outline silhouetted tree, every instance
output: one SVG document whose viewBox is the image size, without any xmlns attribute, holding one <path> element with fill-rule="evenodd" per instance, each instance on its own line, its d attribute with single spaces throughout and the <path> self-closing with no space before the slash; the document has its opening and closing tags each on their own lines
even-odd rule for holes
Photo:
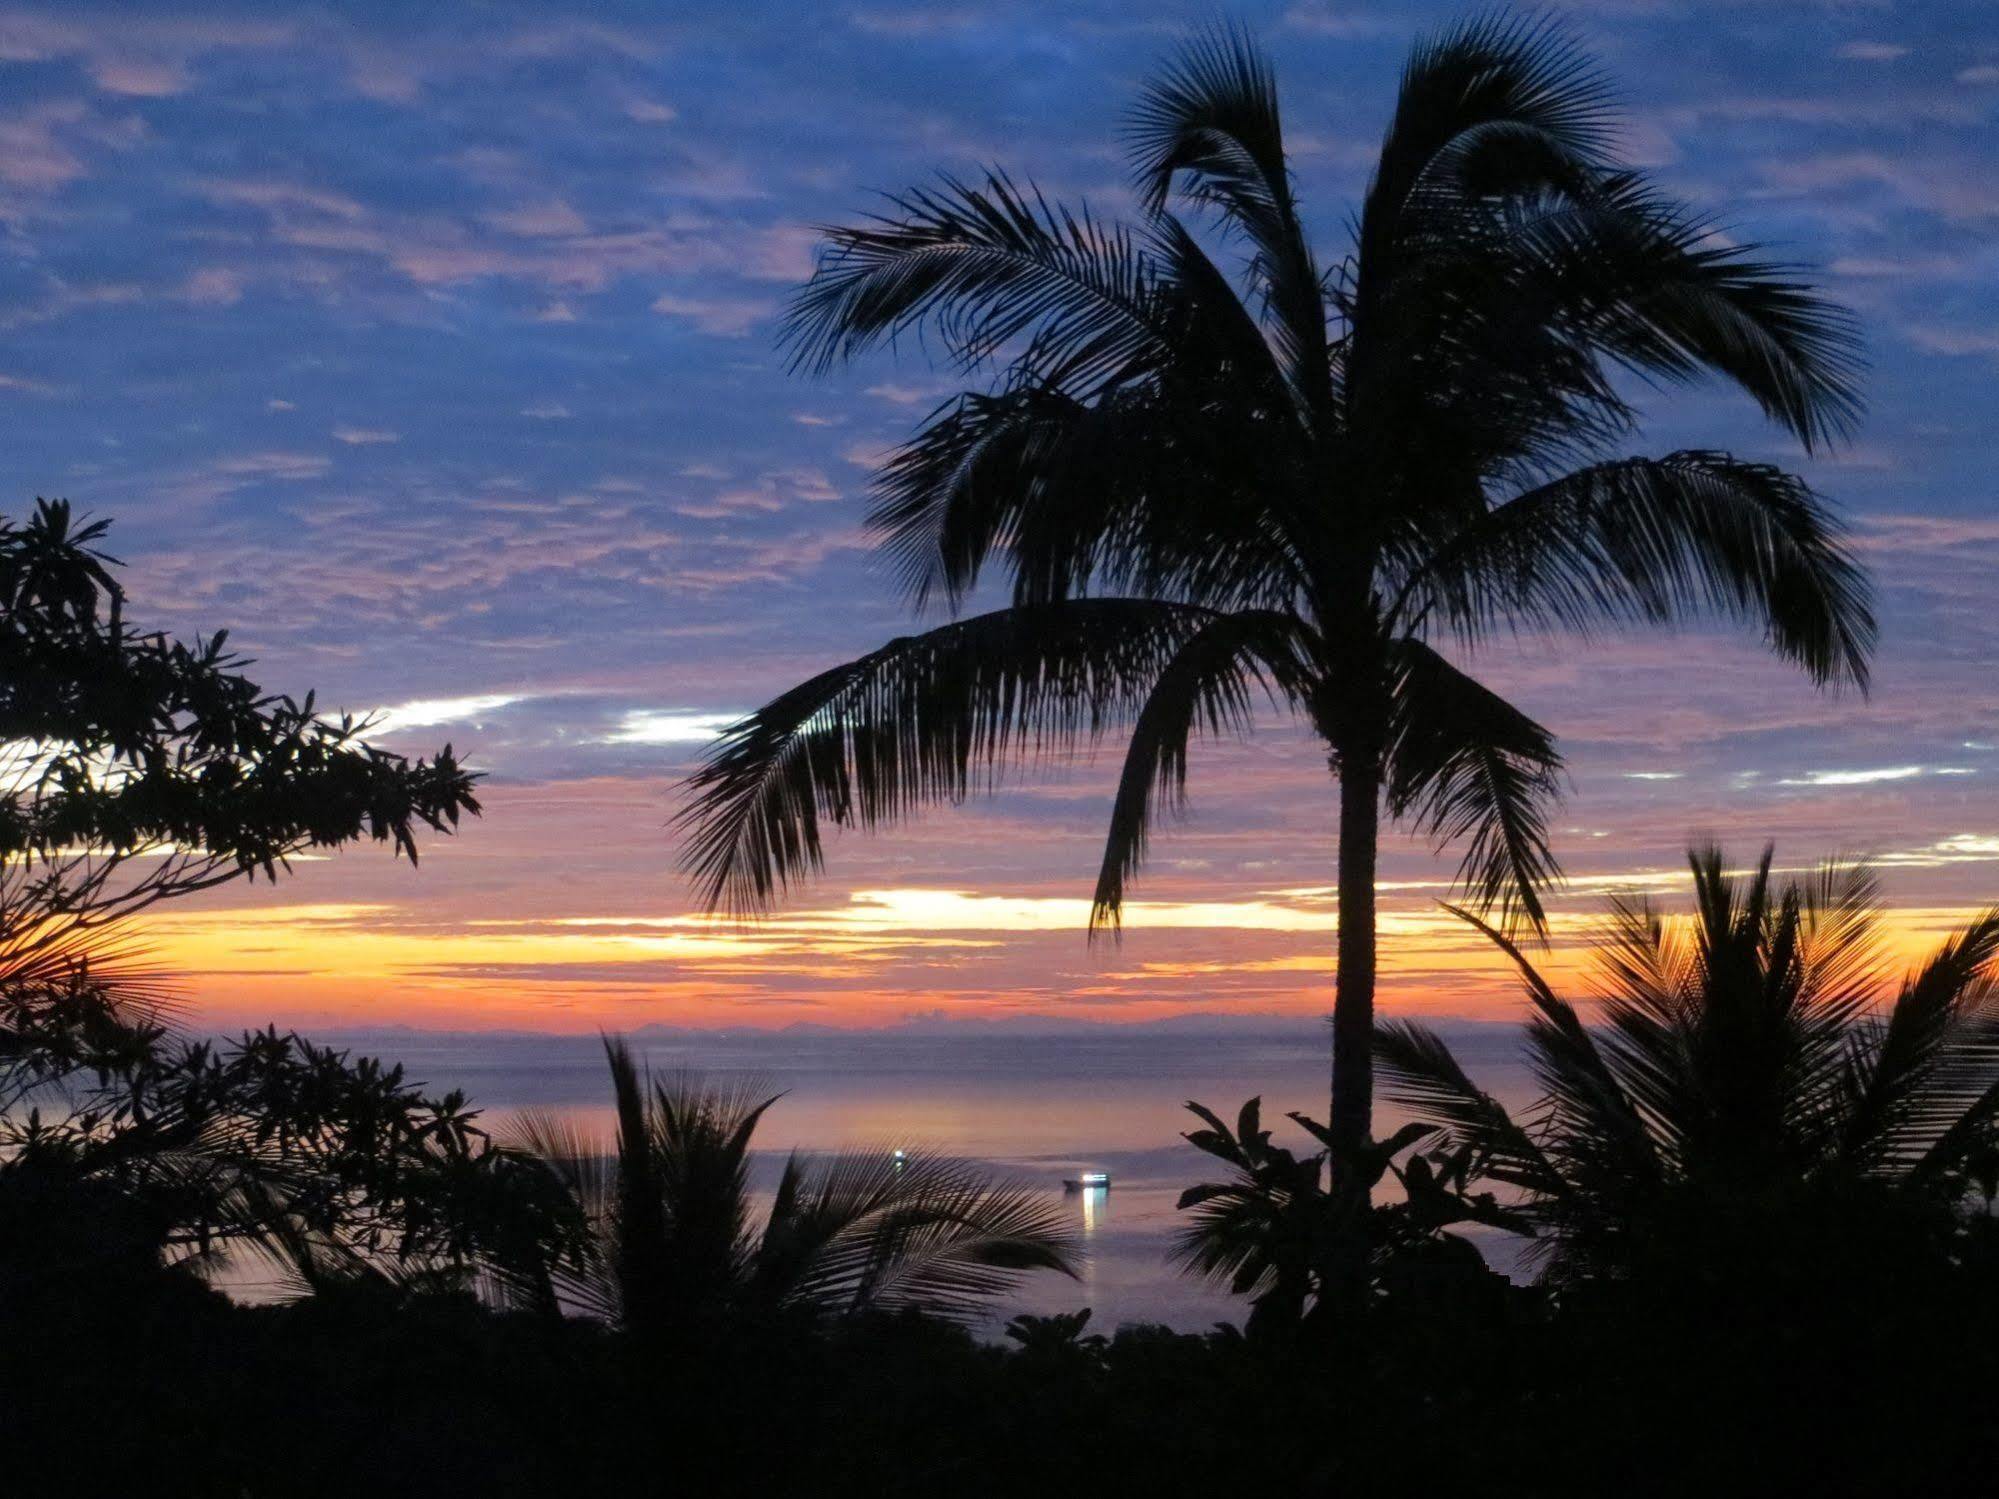
<svg viewBox="0 0 1999 1499">
<path fill-rule="evenodd" d="M 188 646 L 131 625 L 100 522 L 79 523 L 66 501 L 40 501 L 25 522 L 0 520 L 0 1121 L 0 1219 L 7 1221 L 0 1276 L 86 1273 L 94 1253 L 151 1268 L 292 1230 L 353 1252 L 467 1253 L 477 1197 L 529 1185 L 528 1166 L 492 1151 L 460 1096 L 426 1099 L 396 1070 L 268 1031 L 225 1047 L 177 1038 L 168 1023 L 175 995 L 116 925 L 157 902 L 281 868 L 297 852 L 376 839 L 415 861 L 421 831 L 448 832 L 476 805 L 474 779 L 446 750 L 415 762 L 365 744 L 355 721 L 319 718 L 311 701 L 270 696 L 244 675 L 221 634 Z"/>
<path fill-rule="evenodd" d="M 1248 1100 L 1233 1128 L 1197 1102 L 1186 1106 L 1206 1124 L 1183 1138 L 1231 1167 L 1229 1179 L 1188 1187 L 1177 1204 L 1194 1219 L 1179 1235 L 1171 1256 L 1178 1265 L 1252 1301 L 1246 1332 L 1265 1336 L 1304 1324 L 1324 1324 L 1335 1313 L 1400 1289 L 1437 1297 L 1504 1284 L 1469 1241 L 1446 1230 L 1471 1222 L 1523 1230 L 1527 1225 L 1487 1195 L 1465 1191 L 1470 1152 L 1440 1162 L 1412 1153 L 1399 1166 L 1394 1159 L 1438 1131 L 1435 1125 L 1411 1124 L 1366 1151 L 1349 1171 L 1329 1172 L 1330 1130 L 1295 1112 L 1287 1116 L 1326 1148 L 1303 1158 L 1273 1143 L 1261 1120 L 1261 1099 Z M 1375 1204 L 1371 1189 L 1391 1173 L 1402 1190 L 1401 1201 Z M 1328 1285 L 1328 1275 L 1356 1276 L 1355 1285 Z"/>
<path fill-rule="evenodd" d="M 513 1266 L 516 1287 L 620 1324 L 643 1339 L 684 1337 L 746 1318 L 813 1317 L 910 1308 L 948 1317 L 970 1316 L 1032 1269 L 1074 1274 L 1072 1236 L 1058 1213 L 1026 1190 L 996 1184 L 968 1165 L 885 1149 L 787 1160 L 764 1222 L 754 1225 L 749 1178 L 751 1137 L 776 1096 L 760 1096 L 754 1081 L 720 1084 L 683 1074 L 656 1079 L 645 1076 L 622 1040 L 607 1041 L 617 1121 L 615 1143 L 588 1140 L 558 1116 L 528 1116 L 520 1140 L 561 1177 L 597 1232 L 593 1250 L 578 1263 L 553 1265 L 529 1279 Z"/>
<path fill-rule="evenodd" d="M 1395 1098 L 1437 1129 L 1445 1147 L 1470 1152 L 1474 1174 L 1520 1193 L 1519 1211 L 1544 1237 L 1556 1283 L 1652 1272 L 1756 1281 L 1798 1277 L 1812 1267 L 1867 1259 L 1915 1275 L 1928 1255 L 1949 1254 L 1999 1161 L 1999 909 L 1952 937 L 1888 997 L 1876 882 L 1866 867 L 1829 862 L 1811 880 L 1774 881 L 1769 851 L 1747 877 L 1728 873 L 1718 848 L 1693 852 L 1694 915 L 1668 920 L 1644 900 L 1615 903 L 1597 971 L 1593 1026 L 1501 934 L 1485 928 L 1521 968 L 1534 1012 L 1524 1037 L 1542 1098 L 1518 1121 L 1468 1077 L 1440 1038 L 1417 1024 L 1389 1024 L 1377 1038 L 1377 1058 Z"/>
<path fill-rule="evenodd" d="M 150 1027 L 128 1038 L 126 1051 L 93 1054 L 84 1080 L 45 1090 L 0 1116 L 0 1120 L 0 1290 L 57 1279 L 75 1281 L 114 1266 L 200 1268 L 231 1249 L 273 1260 L 302 1287 L 371 1265 L 415 1270 L 469 1265 L 488 1256 L 555 1258 L 577 1246 L 583 1226 L 558 1182 L 536 1160 L 495 1147 L 460 1093 L 428 1097 L 395 1067 L 269 1030 L 228 1045 L 182 1040 Z"/>
<path fill-rule="evenodd" d="M 90 943 L 103 954 L 102 928 L 153 903 L 259 873 L 271 878 L 295 853 L 374 839 L 415 861 L 420 831 L 449 832 L 464 813 L 477 813 L 473 781 L 447 747 L 432 758 L 411 761 L 363 742 L 364 724 L 320 718 L 309 693 L 302 701 L 271 695 L 241 673 L 247 661 L 227 651 L 225 632 L 189 645 L 132 626 L 111 559 L 100 548 L 107 522 L 80 523 L 66 501 L 39 501 L 26 522 L 0 521 L 0 914 L 0 986 L 60 981 Z"/>
<path fill-rule="evenodd" d="M 1858 411 L 1851 326 L 1790 269 L 1728 239 L 1617 162 L 1615 118 L 1603 80 L 1555 28 L 1483 18 L 1429 36 L 1413 50 L 1350 247 L 1329 264 L 1308 243 L 1287 160 L 1272 67 L 1244 35 L 1223 29 L 1189 45 L 1143 89 L 1126 131 L 1140 216 L 1130 228 L 1053 204 L 1001 173 L 910 191 L 862 226 L 837 229 L 787 319 L 794 362 L 816 372 L 920 332 L 964 375 L 995 369 L 993 384 L 944 403 L 879 472 L 871 523 L 916 604 L 964 605 L 991 568 L 1007 575 L 1011 604 L 910 636 L 812 678 L 732 727 L 695 779 L 684 860 L 710 903 L 755 912 L 822 861 L 822 823 L 875 828 L 930 802 L 956 800 L 1008 764 L 1129 730 L 1092 919 L 1114 923 L 1161 808 L 1179 805 L 1192 738 L 1245 731 L 1266 693 L 1322 739 L 1339 786 L 1338 940 L 1331 1123 L 1336 1158 L 1357 1156 L 1369 1138 L 1378 825 L 1382 811 L 1464 851 L 1460 875 L 1476 904 L 1538 925 L 1538 890 L 1556 872 L 1544 822 L 1561 766 L 1549 731 L 1466 675 L 1439 650 L 1511 630 L 1671 622 L 1703 610 L 1749 620 L 1818 683 L 1862 682 L 1874 627 L 1866 587 L 1824 503 L 1796 476 L 1717 451 L 1624 455 L 1639 418 L 1621 374 L 1667 383 L 1719 374 L 1809 449 L 1845 430 Z M 1233 275 L 1209 255 L 1215 236 L 1242 259 Z M 1212 235 L 1168 209 L 1176 202 L 1204 217 Z"/>
</svg>

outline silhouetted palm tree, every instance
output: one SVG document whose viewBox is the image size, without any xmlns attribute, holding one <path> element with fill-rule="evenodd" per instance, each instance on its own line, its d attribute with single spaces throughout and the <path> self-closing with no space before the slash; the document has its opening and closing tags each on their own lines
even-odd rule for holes
<svg viewBox="0 0 1999 1499">
<path fill-rule="evenodd" d="M 1009 577 L 1011 604 L 901 639 L 804 682 L 733 727 L 695 778 L 685 859 L 710 904 L 756 912 L 822 860 L 822 821 L 873 828 L 935 800 L 955 800 L 1007 764 L 1129 729 L 1092 919 L 1114 923 L 1161 806 L 1178 806 L 1192 737 L 1244 731 L 1266 693 L 1323 739 L 1340 786 L 1332 1127 L 1340 1156 L 1369 1137 L 1377 834 L 1381 811 L 1464 851 L 1460 874 L 1476 904 L 1539 924 L 1538 890 L 1555 872 L 1544 823 L 1561 764 L 1549 732 L 1447 661 L 1437 644 L 1473 645 L 1497 631 L 1668 622 L 1702 610 L 1748 619 L 1816 681 L 1862 683 L 1874 628 L 1866 586 L 1821 499 L 1789 473 L 1715 451 L 1624 456 L 1637 419 L 1624 374 L 1663 384 L 1719 374 L 1809 449 L 1844 431 L 1858 412 L 1850 322 L 1788 269 L 1728 240 L 1616 162 L 1616 122 L 1603 81 L 1555 29 L 1489 18 L 1454 27 L 1416 46 L 1348 249 L 1330 265 L 1314 254 L 1294 195 L 1271 66 L 1245 36 L 1224 29 L 1189 45 L 1142 93 L 1127 132 L 1141 217 L 1127 228 L 1052 203 L 1002 174 L 911 191 L 863 226 L 837 229 L 786 325 L 797 364 L 820 371 L 909 333 L 930 336 L 964 374 L 996 369 L 993 386 L 944 403 L 879 472 L 871 521 L 917 604 L 964 604 L 991 564 Z M 1216 236 L 1243 258 L 1234 276 L 1209 256 Z M 1208 217 L 1210 236 L 1167 209 L 1174 200 Z"/>
<path fill-rule="evenodd" d="M 1746 1267 L 1784 1221 L 1841 1222 L 1869 1233 L 1893 1216 L 1921 1215 L 1946 1231 L 1999 1164 L 1999 909 L 1981 916 L 1902 982 L 1888 1007 L 1875 882 L 1864 866 L 1827 863 L 1811 881 L 1773 882 L 1768 851 L 1748 878 L 1728 874 L 1717 848 L 1693 852 L 1695 911 L 1691 919 L 1666 920 L 1645 901 L 1615 903 L 1598 970 L 1600 1024 L 1591 1026 L 1502 935 L 1485 928 L 1522 969 L 1534 1012 L 1524 1038 L 1542 1097 L 1519 1121 L 1469 1079 L 1440 1038 L 1414 1023 L 1385 1025 L 1375 1053 L 1393 1099 L 1441 1129 L 1445 1146 L 1471 1150 L 1479 1174 L 1521 1192 L 1521 1212 L 1546 1238 L 1558 1280 L 1621 1273 L 1693 1233 L 1727 1238 L 1726 1254 Z"/>
<path fill-rule="evenodd" d="M 795 1154 L 787 1161 L 763 1224 L 754 1226 L 749 1181 L 750 1143 L 764 1112 L 777 1100 L 750 1081 L 722 1084 L 683 1074 L 655 1080 L 644 1077 L 623 1041 L 606 1042 L 618 1122 L 614 1147 L 585 1139 L 561 1118 L 529 1116 L 518 1142 L 549 1164 L 566 1183 L 597 1230 L 592 1252 L 554 1267 L 547 1290 L 567 1305 L 615 1322 L 642 1336 L 677 1335 L 738 1316 L 825 1315 L 912 1308 L 947 1317 L 972 1316 L 1026 1272 L 1043 1268 L 1073 1275 L 1073 1237 L 1059 1212 L 1025 1189 L 999 1185 L 962 1163 L 888 1149 L 842 1153 L 808 1161 Z"/>
</svg>

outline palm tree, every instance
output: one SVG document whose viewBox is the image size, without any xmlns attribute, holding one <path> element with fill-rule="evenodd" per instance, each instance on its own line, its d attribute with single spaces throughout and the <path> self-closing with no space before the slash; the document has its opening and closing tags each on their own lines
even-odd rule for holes
<svg viewBox="0 0 1999 1499">
<path fill-rule="evenodd" d="M 1224 29 L 1193 42 L 1143 90 L 1127 131 L 1141 216 L 1127 228 L 1060 206 L 997 171 L 975 186 L 952 178 L 892 199 L 883 217 L 835 230 L 786 322 L 795 364 L 819 372 L 907 334 L 933 340 L 965 375 L 996 370 L 990 385 L 942 404 L 879 471 L 871 522 L 917 606 L 966 604 L 991 565 L 1009 577 L 1011 603 L 899 639 L 797 686 L 734 725 L 693 779 L 684 860 L 709 906 L 756 914 L 822 862 L 822 824 L 875 828 L 1039 755 L 1128 732 L 1091 922 L 1114 925 L 1157 818 L 1181 805 L 1191 739 L 1245 731 L 1265 694 L 1322 739 L 1339 786 L 1338 921 L 1331 1116 L 1337 1158 L 1362 1150 L 1370 1128 L 1376 860 L 1381 813 L 1464 852 L 1459 876 L 1477 907 L 1538 927 L 1541 890 L 1556 873 L 1545 820 L 1562 765 L 1549 731 L 1467 675 L 1438 649 L 1506 631 L 1672 622 L 1705 610 L 1747 620 L 1818 683 L 1863 685 L 1874 628 L 1867 586 L 1825 504 L 1796 476 L 1720 452 L 1622 453 L 1638 421 L 1626 375 L 1661 384 L 1712 374 L 1734 383 L 1807 450 L 1832 441 L 1857 417 L 1856 366 L 1850 322 L 1787 268 L 1730 241 L 1618 163 L 1606 86 L 1558 30 L 1487 18 L 1424 39 L 1413 52 L 1350 247 L 1327 265 L 1308 243 L 1288 166 L 1272 67 L 1243 34 Z M 1208 252 L 1216 239 L 1241 256 L 1233 277 Z"/>
<path fill-rule="evenodd" d="M 606 1041 L 618 1124 L 613 1147 L 583 1138 L 565 1120 L 539 1114 L 524 1119 L 518 1143 L 554 1169 L 596 1229 L 588 1252 L 525 1276 L 520 1265 L 506 1269 L 516 1293 L 531 1301 L 542 1296 L 623 1326 L 641 1337 L 678 1336 L 734 1318 L 795 1314 L 813 1317 L 913 1308 L 949 1318 L 971 1317 L 1025 1273 L 1042 1268 L 1074 1276 L 1073 1239 L 1059 1212 L 1025 1189 L 999 1185 L 962 1163 L 891 1149 L 847 1152 L 809 1162 L 795 1153 L 787 1160 L 762 1226 L 753 1224 L 748 1170 L 753 1132 L 778 1095 L 763 1095 L 753 1080 L 724 1085 L 687 1074 L 649 1080 L 623 1041 Z"/>
<path fill-rule="evenodd" d="M 1600 1024 L 1588 1025 L 1503 935 L 1485 928 L 1520 967 L 1534 1011 L 1524 1039 L 1542 1097 L 1520 1121 L 1471 1081 L 1440 1038 L 1414 1023 L 1384 1026 L 1375 1053 L 1393 1099 L 1439 1129 L 1443 1147 L 1471 1151 L 1477 1172 L 1520 1193 L 1520 1211 L 1546 1241 L 1557 1281 L 1621 1275 L 1711 1234 L 1741 1263 L 1800 1223 L 1841 1230 L 1815 1237 L 1815 1259 L 1841 1234 L 1919 1220 L 1949 1235 L 1999 1165 L 1999 907 L 1978 918 L 1902 982 L 1886 1006 L 1877 885 L 1865 866 L 1829 862 L 1809 881 L 1774 882 L 1769 851 L 1747 878 L 1728 873 L 1717 848 L 1691 854 L 1696 905 L 1692 919 L 1668 921 L 1643 900 L 1615 903 L 1598 968 Z"/>
</svg>

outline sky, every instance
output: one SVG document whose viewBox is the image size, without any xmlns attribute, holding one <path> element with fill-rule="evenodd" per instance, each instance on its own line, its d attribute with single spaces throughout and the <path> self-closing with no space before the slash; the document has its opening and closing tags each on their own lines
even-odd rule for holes
<svg viewBox="0 0 1999 1499">
<path fill-rule="evenodd" d="M 861 527 L 870 468 L 953 384 L 911 348 L 817 380 L 789 374 L 772 341 L 784 297 L 811 269 L 817 225 L 853 220 L 887 192 L 993 164 L 1114 216 L 1130 207 L 1116 130 L 1138 82 L 1212 7 L 1149 3 L 793 4 L 0 7 L 0 396 L 12 514 L 51 494 L 111 520 L 136 618 L 184 636 L 226 628 L 266 686 L 379 717 L 377 742 L 418 753 L 448 741 L 486 773 L 483 817 L 409 867 L 373 847 L 301 862 L 276 886 L 237 884 L 156 913 L 146 936 L 207 1021 L 584 1031 L 651 1024 L 742 1027 L 1322 1014 L 1330 1003 L 1334 797 L 1320 749 L 1280 720 L 1194 754 L 1189 819 L 1157 841 L 1120 943 L 1086 941 L 1083 919 L 1116 772 L 1115 747 L 884 836 L 836 838 L 827 874 L 755 929 L 706 921 L 674 868 L 677 783 L 727 718 L 912 626 Z M 1844 851 L 1882 859 L 1897 962 L 1999 896 L 1999 448 L 1990 434 L 1999 354 L 1999 13 L 1985 0 L 1599 0 L 1558 9 L 1619 86 L 1626 156 L 1741 238 L 1813 264 L 1866 330 L 1869 416 L 1850 445 L 1812 461 L 1718 387 L 1653 396 L 1633 452 L 1716 446 L 1799 469 L 1842 507 L 1879 588 L 1884 629 L 1870 698 L 1824 696 L 1734 629 L 1495 644 L 1471 665 L 1559 733 L 1572 773 L 1555 840 L 1571 882 L 1554 903 L 1554 967 L 1571 970 L 1608 892 L 1681 893 L 1688 838 L 1715 835 L 1743 860 L 1774 839 L 1783 868 Z M 1411 39 L 1462 12 L 1415 0 L 1236 6 L 1275 57 L 1299 188 L 1324 257 L 1338 256 Z M 1497 1019 L 1519 1011 L 1505 962 L 1439 908 L 1455 861 L 1399 836 L 1383 851 L 1383 1009 Z"/>
</svg>

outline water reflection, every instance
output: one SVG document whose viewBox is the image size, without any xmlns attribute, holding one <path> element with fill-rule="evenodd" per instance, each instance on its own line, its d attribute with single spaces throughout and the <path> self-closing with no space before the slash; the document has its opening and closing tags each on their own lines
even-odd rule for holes
<svg viewBox="0 0 1999 1499">
<path fill-rule="evenodd" d="M 1106 1186 L 1093 1185 L 1083 1187 L 1079 1192 L 1083 1232 L 1086 1239 L 1094 1235 L 1100 1226 L 1108 1222 L 1108 1208 L 1109 1192 Z"/>
<path fill-rule="evenodd" d="M 654 1070 L 694 1067 L 722 1079 L 753 1075 L 787 1096 L 760 1132 L 751 1176 L 763 1209 L 792 1148 L 814 1151 L 877 1142 L 980 1163 L 1002 1178 L 1061 1193 L 1073 1178 L 1084 1251 L 1081 1283 L 1058 1276 L 1029 1277 L 997 1314 L 1066 1312 L 1093 1305 L 1093 1328 L 1111 1331 L 1122 1322 L 1160 1322 L 1190 1331 L 1242 1317 L 1241 1301 L 1173 1270 L 1166 1256 L 1184 1221 L 1176 1202 L 1186 1185 L 1212 1176 L 1214 1163 L 1181 1141 L 1189 1097 L 1232 1111 L 1247 1097 L 1262 1096 L 1266 1120 L 1293 1108 L 1322 1115 L 1325 1080 L 1322 1032 L 1304 1026 L 1285 1035 L 1174 1036 L 1081 1031 L 1051 1047 L 1045 1037 L 920 1038 L 901 1036 L 634 1036 Z M 402 1061 L 432 1088 L 464 1087 L 484 1112 L 482 1122 L 504 1136 L 521 1109 L 553 1110 L 607 1148 L 614 1129 L 601 1046 L 594 1038 L 423 1036 L 342 1037 L 343 1044 Z M 1517 1108 L 1532 1091 L 1510 1027 L 1487 1038 L 1452 1032 L 1453 1045 L 1501 1100 Z M 1405 1117 L 1384 1107 L 1375 1130 L 1384 1136 Z M 1111 1182 L 1086 1187 L 1081 1177 L 1099 1171 Z M 1111 1184 L 1121 1199 L 1115 1219 L 1108 1210 Z"/>
</svg>

